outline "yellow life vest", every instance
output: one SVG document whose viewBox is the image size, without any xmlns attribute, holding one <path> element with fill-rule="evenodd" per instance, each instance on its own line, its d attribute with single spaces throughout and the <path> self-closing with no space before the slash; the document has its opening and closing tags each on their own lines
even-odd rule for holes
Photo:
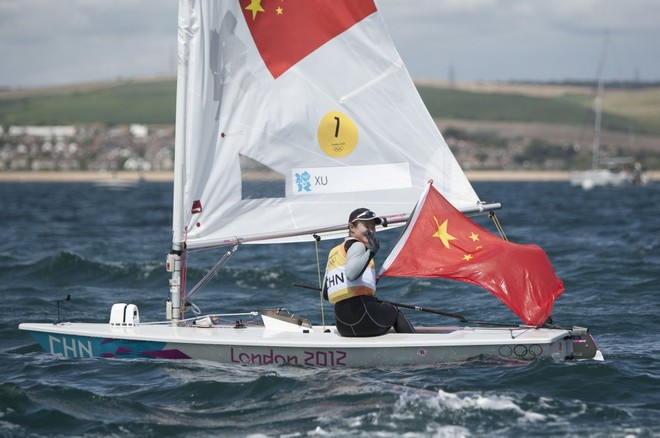
<svg viewBox="0 0 660 438">
<path fill-rule="evenodd" d="M 352 281 L 347 279 L 345 274 L 346 258 L 347 252 L 343 243 L 333 248 L 329 253 L 324 282 L 330 303 L 335 303 L 356 296 L 373 296 L 376 292 L 376 277 L 375 264 L 372 258 L 369 263 L 362 276 Z"/>
</svg>

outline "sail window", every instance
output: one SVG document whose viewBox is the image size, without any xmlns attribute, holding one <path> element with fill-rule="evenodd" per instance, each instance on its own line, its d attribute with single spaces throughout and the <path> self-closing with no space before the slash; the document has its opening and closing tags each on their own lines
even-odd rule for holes
<svg viewBox="0 0 660 438">
<path fill-rule="evenodd" d="M 251 158 L 241 154 L 239 157 L 241 173 L 242 193 L 242 199 L 284 198 L 286 194 L 286 183 L 285 176 L 275 171 L 269 167 Z"/>
</svg>

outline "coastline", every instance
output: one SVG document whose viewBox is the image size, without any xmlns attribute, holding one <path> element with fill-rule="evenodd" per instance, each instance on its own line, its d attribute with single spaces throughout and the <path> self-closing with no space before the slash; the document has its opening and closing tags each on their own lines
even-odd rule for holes
<svg viewBox="0 0 660 438">
<path fill-rule="evenodd" d="M 43 183 L 68 182 L 88 182 L 92 183 L 113 180 L 127 181 L 136 182 L 140 181 L 151 182 L 169 182 L 173 181 L 173 172 L 165 171 L 143 172 L 122 171 L 116 172 L 78 171 L 4 171 L 0 173 L 0 183 L 7 182 Z"/>
<path fill-rule="evenodd" d="M 165 171 L 143 172 L 133 172 L 127 171 L 115 172 L 75 171 L 71 172 L 49 171 L 2 171 L 0 175 L 0 183 L 7 182 L 42 183 L 69 182 L 91 183 L 115 179 L 127 181 L 162 182 L 173 182 L 173 172 Z M 469 171 L 465 172 L 470 181 L 570 181 L 570 171 L 494 171 Z M 660 180 L 660 171 L 646 172 L 652 182 Z"/>
</svg>

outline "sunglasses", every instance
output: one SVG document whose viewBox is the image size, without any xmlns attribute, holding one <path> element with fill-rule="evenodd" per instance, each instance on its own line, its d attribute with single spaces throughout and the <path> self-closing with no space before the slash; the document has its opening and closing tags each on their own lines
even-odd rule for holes
<svg viewBox="0 0 660 438">
<path fill-rule="evenodd" d="M 367 220 L 374 219 L 376 216 L 374 212 L 368 210 L 361 213 L 354 218 L 351 222 L 352 223 L 361 220 Z"/>
</svg>

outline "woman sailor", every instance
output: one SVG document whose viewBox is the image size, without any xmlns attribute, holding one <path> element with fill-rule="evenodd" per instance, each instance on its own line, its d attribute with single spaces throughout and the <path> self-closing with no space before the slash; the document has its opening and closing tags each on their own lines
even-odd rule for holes
<svg viewBox="0 0 660 438">
<path fill-rule="evenodd" d="M 340 335 L 354 337 L 378 336 L 387 333 L 392 327 L 396 332 L 414 333 L 413 327 L 396 306 L 380 302 L 375 298 L 376 288 L 376 275 L 374 257 L 380 247 L 374 228 L 383 221 L 367 208 L 358 208 L 349 215 L 348 226 L 349 235 L 344 242 L 330 250 L 324 280 L 324 296 L 334 305 L 336 327 Z"/>
</svg>

